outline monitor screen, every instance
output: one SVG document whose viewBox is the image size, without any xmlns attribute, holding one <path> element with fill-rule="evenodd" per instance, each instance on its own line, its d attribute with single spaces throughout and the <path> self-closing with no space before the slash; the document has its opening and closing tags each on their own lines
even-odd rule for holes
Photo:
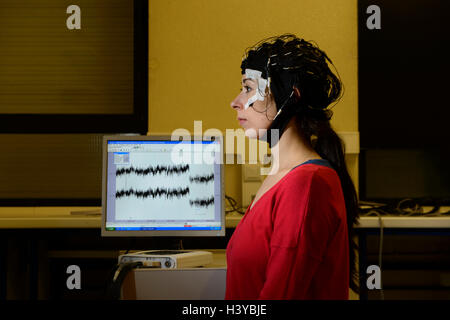
<svg viewBox="0 0 450 320">
<path fill-rule="evenodd" d="M 450 37 L 447 31 L 450 18 L 450 2 L 437 0 L 411 0 L 406 7 L 402 1 L 380 0 L 359 0 L 358 57 L 358 80 L 359 126 L 361 141 L 361 148 L 423 148 L 447 146 L 449 137 L 448 128 L 448 120 L 450 116 L 450 109 L 448 105 L 448 75 L 450 71 L 450 64 L 447 47 Z M 369 29 L 366 24 L 370 15 L 365 12 L 375 2 L 381 9 L 381 29 Z"/>
<path fill-rule="evenodd" d="M 142 134 L 148 132 L 148 22 L 149 6 L 148 1 L 136 0 L 95 0 L 72 2 L 57 0 L 32 1 L 0 0 L 0 59 L 1 63 L 0 82 L 0 132 L 13 134 L 36 133 L 89 133 L 104 133 L 134 132 Z"/>
<path fill-rule="evenodd" d="M 448 75 L 450 71 L 450 62 L 446 45 L 450 39 L 447 25 L 450 18 L 450 2 L 437 0 L 411 0 L 406 7 L 401 1 L 379 0 L 358 0 L 358 12 L 358 110 L 361 151 L 359 157 L 359 198 L 363 200 L 395 204 L 406 198 L 412 198 L 421 203 L 448 203 L 450 196 L 450 171 L 448 166 L 450 158 L 448 120 L 450 116 L 448 105 Z M 372 5 L 380 7 L 381 21 L 380 29 L 369 29 L 367 23 L 372 15 L 367 9 Z"/>
<path fill-rule="evenodd" d="M 223 145 L 221 137 L 205 137 L 197 138 L 185 137 L 181 140 L 172 141 L 170 136 L 105 136 L 103 142 L 103 182 L 102 205 L 102 236 L 225 236 L 223 172 Z"/>
<path fill-rule="evenodd" d="M 364 150 L 360 155 L 360 200 L 372 201 L 391 204 L 395 204 L 399 201 L 406 198 L 413 199 L 421 203 L 427 203 L 431 205 L 438 203 L 445 205 L 450 202 L 450 171 L 447 164 L 450 163 L 450 151 L 442 149 L 403 148 L 399 149 L 390 148 L 388 149 L 372 149 Z"/>
</svg>

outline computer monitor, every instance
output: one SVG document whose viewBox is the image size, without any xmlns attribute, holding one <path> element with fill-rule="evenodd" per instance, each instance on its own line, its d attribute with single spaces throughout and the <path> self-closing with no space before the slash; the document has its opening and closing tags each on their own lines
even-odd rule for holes
<svg viewBox="0 0 450 320">
<path fill-rule="evenodd" d="M 183 137 L 174 141 L 168 136 L 119 136 L 103 136 L 102 224 L 101 236 L 125 236 L 129 237 L 162 236 L 172 237 L 199 236 L 225 236 L 224 183 L 223 160 L 223 138 L 219 136 Z"/>
</svg>

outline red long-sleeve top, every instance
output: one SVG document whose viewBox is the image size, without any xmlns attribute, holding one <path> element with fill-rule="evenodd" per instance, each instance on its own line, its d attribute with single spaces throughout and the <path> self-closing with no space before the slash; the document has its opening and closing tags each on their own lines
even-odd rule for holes
<svg viewBox="0 0 450 320">
<path fill-rule="evenodd" d="M 250 205 L 229 241 L 226 252 L 227 262 L 226 299 L 265 300 L 292 299 L 348 299 L 349 289 L 349 272 L 348 239 L 346 213 L 344 198 L 338 175 L 329 165 L 327 161 L 323 160 L 311 160 L 295 167 L 283 177 L 257 201 L 250 211 Z"/>
</svg>

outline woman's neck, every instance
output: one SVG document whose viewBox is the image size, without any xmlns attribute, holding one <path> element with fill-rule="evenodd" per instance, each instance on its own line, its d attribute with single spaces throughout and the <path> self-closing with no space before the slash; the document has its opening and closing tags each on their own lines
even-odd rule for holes
<svg viewBox="0 0 450 320">
<path fill-rule="evenodd" d="M 306 139 L 300 134 L 295 124 L 295 119 L 291 119 L 277 144 L 271 148 L 272 160 L 271 170 L 269 175 L 276 174 L 280 172 L 288 171 L 295 166 L 306 161 L 313 159 L 319 159 L 321 158 Z"/>
</svg>

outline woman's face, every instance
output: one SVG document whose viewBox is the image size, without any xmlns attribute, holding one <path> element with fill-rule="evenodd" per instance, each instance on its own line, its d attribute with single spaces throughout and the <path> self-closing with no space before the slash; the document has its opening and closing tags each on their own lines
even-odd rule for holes
<svg viewBox="0 0 450 320">
<path fill-rule="evenodd" d="M 240 92 L 231 103 L 231 107 L 237 111 L 237 119 L 245 131 L 245 135 L 251 138 L 258 138 L 261 136 L 260 129 L 268 129 L 276 114 L 276 106 L 272 96 L 267 94 L 267 90 L 264 94 L 265 96 L 263 101 L 257 100 L 246 109 L 245 108 L 247 101 L 257 93 L 258 88 L 258 84 L 256 79 L 247 78 L 245 74 L 242 77 L 242 88 Z"/>
</svg>

